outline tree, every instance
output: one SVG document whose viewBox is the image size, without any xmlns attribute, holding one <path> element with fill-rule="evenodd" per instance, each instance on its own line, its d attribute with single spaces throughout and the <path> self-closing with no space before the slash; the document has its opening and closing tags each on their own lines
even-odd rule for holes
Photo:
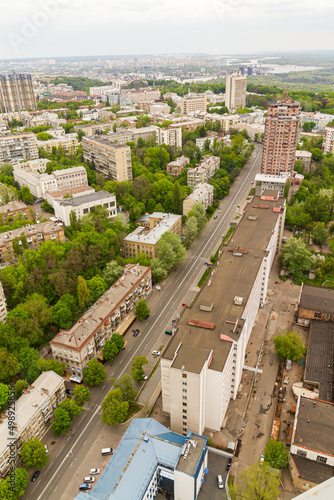
<svg viewBox="0 0 334 500">
<path fill-rule="evenodd" d="M 193 207 L 194 214 L 197 220 L 198 227 L 198 231 L 201 232 L 204 228 L 207 222 L 206 214 L 205 213 L 205 209 L 202 203 L 198 202 L 200 203 L 196 203 Z"/>
<path fill-rule="evenodd" d="M 95 303 L 102 294 L 106 291 L 107 287 L 106 283 L 102 277 L 100 276 L 94 276 L 94 277 L 87 281 L 87 287 L 89 291 L 90 297 L 90 301 L 91 303 Z"/>
<path fill-rule="evenodd" d="M 74 389 L 74 396 L 75 400 L 78 405 L 82 405 L 87 401 L 90 399 L 90 392 L 88 388 L 82 385 L 76 385 L 76 386 Z"/>
<path fill-rule="evenodd" d="M 77 303 L 75 299 L 71 294 L 67 293 L 67 294 L 62 295 L 58 301 L 52 309 L 52 318 L 53 322 L 63 329 L 69 329 L 73 325 L 75 318 L 75 312 L 77 308 Z"/>
<path fill-rule="evenodd" d="M 25 466 L 29 468 L 40 468 L 38 467 L 44 468 L 49 461 L 49 457 L 43 444 L 37 437 L 32 438 L 27 441 L 22 443 L 21 452 L 20 451 L 21 458 Z"/>
<path fill-rule="evenodd" d="M 305 132 L 309 132 L 317 125 L 313 122 L 305 122 L 302 127 L 303 131 Z"/>
<path fill-rule="evenodd" d="M 39 371 L 42 372 L 49 371 L 53 371 L 59 375 L 60 376 L 62 376 L 64 372 L 65 368 L 65 363 L 60 362 L 54 359 L 49 359 L 39 358 L 36 362 L 36 366 Z"/>
<path fill-rule="evenodd" d="M 318 223 L 312 231 L 312 239 L 313 243 L 320 245 L 320 248 L 326 241 L 328 236 L 328 232 L 324 223 Z"/>
<path fill-rule="evenodd" d="M 32 194 L 31 195 L 30 190 L 28 187 L 24 186 L 19 190 L 18 195 L 18 199 L 27 204 L 31 204 L 34 202 L 34 198 Z"/>
<path fill-rule="evenodd" d="M 265 449 L 264 459 L 269 465 L 271 467 L 275 469 L 280 469 L 286 466 L 288 462 L 288 457 L 289 453 L 285 446 L 283 442 L 272 439 L 269 439 Z"/>
<path fill-rule="evenodd" d="M 129 374 L 125 374 L 119 379 L 109 379 L 110 383 L 115 387 L 113 388 L 118 388 L 120 389 L 122 393 L 122 397 L 123 401 L 127 401 L 130 402 L 135 400 L 137 393 L 138 392 L 133 389 L 133 383 L 131 378 Z"/>
<path fill-rule="evenodd" d="M 273 339 L 274 344 L 276 352 L 278 356 L 281 360 L 288 359 L 295 361 L 301 358 L 305 353 L 307 349 L 301 338 L 297 333 L 292 331 L 288 333 L 283 330 L 281 334 L 276 335 Z"/>
<path fill-rule="evenodd" d="M 119 334 L 117 333 L 113 333 L 111 337 L 111 341 L 114 342 L 117 347 L 118 351 L 119 352 L 123 347 L 125 343 L 125 341 L 123 337 Z"/>
<path fill-rule="evenodd" d="M 23 496 L 25 492 L 25 489 L 28 483 L 28 472 L 23 468 L 15 468 L 13 472 L 0 482 L 0 500 L 17 500 Z"/>
<path fill-rule="evenodd" d="M 78 301 L 79 305 L 82 310 L 86 308 L 88 303 L 90 293 L 89 292 L 86 281 L 82 276 L 78 276 L 77 283 L 77 289 Z"/>
<path fill-rule="evenodd" d="M 185 244 L 186 248 L 189 248 L 195 239 L 198 233 L 198 227 L 197 218 L 194 216 L 190 216 L 192 217 L 188 218 L 185 224 L 185 229 L 184 234 L 185 238 L 184 243 Z"/>
<path fill-rule="evenodd" d="M 135 310 L 135 313 L 138 319 L 141 321 L 145 318 L 150 314 L 150 310 L 145 299 L 142 298 L 137 302 Z"/>
<path fill-rule="evenodd" d="M 129 404 L 127 401 L 123 401 L 122 392 L 120 388 L 117 388 L 110 391 L 109 392 L 104 400 L 101 405 L 102 413 L 101 417 L 101 421 L 111 426 L 125 422 L 128 415 Z"/>
<path fill-rule="evenodd" d="M 186 251 L 185 247 L 181 243 L 181 241 L 178 235 L 168 231 L 163 234 L 158 244 L 158 259 L 163 267 L 169 272 L 172 269 L 179 263 L 184 261 L 186 258 Z"/>
<path fill-rule="evenodd" d="M 144 371 L 143 366 L 148 364 L 148 359 L 144 356 L 139 356 L 135 358 L 134 359 L 131 366 L 130 371 L 131 376 L 135 382 L 141 382 L 145 374 Z"/>
<path fill-rule="evenodd" d="M 45 132 L 39 132 L 36 137 L 38 141 L 45 141 L 53 139 L 53 136 Z"/>
<path fill-rule="evenodd" d="M 24 232 L 21 233 L 21 238 L 22 246 L 24 250 L 28 250 L 29 248 L 29 244 L 27 240 L 27 238 Z"/>
<path fill-rule="evenodd" d="M 109 287 L 121 276 L 123 272 L 123 268 L 117 263 L 118 262 L 114 260 L 107 263 L 107 264 L 104 271 L 103 276 L 104 281 L 106 282 L 108 287 Z"/>
<path fill-rule="evenodd" d="M 290 187 L 290 180 L 291 179 L 287 178 L 284 189 L 284 195 L 283 195 L 286 200 L 288 199 Z"/>
<path fill-rule="evenodd" d="M 93 358 L 93 359 L 89 361 L 83 371 L 83 375 L 86 383 L 88 383 L 88 385 L 98 385 L 100 384 L 106 379 L 107 375 L 106 371 L 103 366 L 97 359 Z"/>
<path fill-rule="evenodd" d="M 26 380 L 17 380 L 15 384 L 15 396 L 17 400 L 21 395 L 23 391 L 23 390 L 28 388 L 28 384 Z"/>
<path fill-rule="evenodd" d="M 13 250 L 16 256 L 18 257 L 23 254 L 21 246 L 19 245 L 19 241 L 17 237 L 15 237 L 12 244 L 13 246 Z"/>
<path fill-rule="evenodd" d="M 65 410 L 69 415 L 71 419 L 71 420 L 82 412 L 83 408 L 77 404 L 75 402 L 73 399 L 69 398 L 62 402 L 58 407 L 59 407 Z"/>
<path fill-rule="evenodd" d="M 1 383 L 0 384 L 0 410 L 6 405 L 9 399 L 10 395 L 10 388 L 8 385 Z"/>
<path fill-rule="evenodd" d="M 66 434 L 67 431 L 71 424 L 71 419 L 68 412 L 63 408 L 62 408 L 60 404 L 56 409 L 54 413 L 54 421 L 52 425 L 52 428 L 54 432 L 55 436 L 61 435 L 62 434 Z"/>
<path fill-rule="evenodd" d="M 270 468 L 270 466 L 265 462 L 257 462 L 247 469 L 239 472 L 237 478 L 234 482 L 233 486 L 230 487 L 230 492 L 232 500 L 236 500 L 240 499 L 245 500 L 276 500 L 279 496 L 279 472 Z"/>
<path fill-rule="evenodd" d="M 103 356 L 105 361 L 110 362 L 115 358 L 119 351 L 115 343 L 110 339 L 105 344 L 103 351 Z"/>
<path fill-rule="evenodd" d="M 281 264 L 288 269 L 289 273 L 295 276 L 301 276 L 312 268 L 313 262 L 311 254 L 307 249 L 305 243 L 301 240 L 296 238 L 290 237 L 282 249 L 282 254 L 280 257 Z"/>
</svg>

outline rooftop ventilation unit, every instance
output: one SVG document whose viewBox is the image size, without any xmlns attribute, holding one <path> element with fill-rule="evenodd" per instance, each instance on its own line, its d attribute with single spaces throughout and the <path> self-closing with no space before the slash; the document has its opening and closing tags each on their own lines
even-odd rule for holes
<svg viewBox="0 0 334 500">
<path fill-rule="evenodd" d="M 237 296 L 235 296 L 234 299 L 234 304 L 240 306 L 243 304 L 243 297 Z"/>
</svg>

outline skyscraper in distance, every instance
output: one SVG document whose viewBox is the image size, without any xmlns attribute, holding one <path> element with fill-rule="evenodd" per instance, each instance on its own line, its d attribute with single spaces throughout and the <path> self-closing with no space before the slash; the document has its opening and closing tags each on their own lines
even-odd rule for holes
<svg viewBox="0 0 334 500">
<path fill-rule="evenodd" d="M 33 87 L 32 78 L 30 74 L 20 74 L 12 73 L 14 74 L 0 75 L 0 112 L 5 112 L 5 113 L 25 110 L 32 109 L 36 109 L 37 105 Z"/>
<path fill-rule="evenodd" d="M 242 75 L 240 71 L 236 71 L 227 75 L 226 80 L 226 90 L 225 105 L 228 109 L 230 113 L 234 112 L 245 107 L 246 101 L 246 97 L 247 79 L 245 75 Z"/>
<path fill-rule="evenodd" d="M 282 173 L 292 173 L 294 168 L 296 147 L 297 147 L 298 130 L 300 118 L 300 104 L 293 101 L 285 91 L 284 96 L 276 102 L 269 103 L 267 115 L 265 121 L 265 127 L 261 168 L 261 173 L 271 175 L 279 175 Z"/>
</svg>

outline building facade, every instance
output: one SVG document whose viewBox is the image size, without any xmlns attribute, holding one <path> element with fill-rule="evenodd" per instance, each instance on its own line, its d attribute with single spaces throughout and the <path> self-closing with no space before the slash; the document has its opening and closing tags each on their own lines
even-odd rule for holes
<svg viewBox="0 0 334 500">
<path fill-rule="evenodd" d="M 295 156 L 297 144 L 300 113 L 300 104 L 292 101 L 285 91 L 284 97 L 276 102 L 269 103 L 267 115 L 265 119 L 265 128 L 261 166 L 261 173 L 272 175 L 279 175 L 284 172 L 292 174 L 295 162 Z"/>
<path fill-rule="evenodd" d="M 39 156 L 38 151 L 37 143 L 35 134 L 31 132 L 28 132 L 20 134 L 13 134 L 6 136 L 0 137 L 0 166 L 6 163 L 11 164 L 17 163 L 21 161 L 38 159 Z"/>
<path fill-rule="evenodd" d="M 312 153 L 308 151 L 301 150 L 297 150 L 295 154 L 295 157 L 296 161 L 301 161 L 304 168 L 305 172 L 310 173 L 311 173 L 311 167 Z"/>
<path fill-rule="evenodd" d="M 239 71 L 228 74 L 226 77 L 226 90 L 225 105 L 228 109 L 230 113 L 234 112 L 245 107 L 246 101 L 247 78 Z"/>
<path fill-rule="evenodd" d="M 75 153 L 78 147 L 78 137 L 76 133 L 71 133 L 64 136 L 51 139 L 44 141 L 37 141 L 37 146 L 43 149 L 48 153 L 52 153 L 53 148 L 62 148 L 66 154 L 70 154 Z"/>
<path fill-rule="evenodd" d="M 266 191 L 274 191 L 278 193 L 280 197 L 284 197 L 284 190 L 288 179 L 288 175 L 274 175 L 260 174 L 256 174 L 255 179 L 255 194 L 260 197 Z"/>
<path fill-rule="evenodd" d="M 209 136 L 207 137 L 201 137 L 196 139 L 196 146 L 201 150 L 199 151 L 204 151 L 204 147 L 207 141 L 208 141 L 209 147 L 210 148 L 213 146 L 215 138 L 215 136 Z"/>
<path fill-rule="evenodd" d="M 132 170 L 131 149 L 129 146 L 123 145 L 111 140 L 108 136 L 96 136 L 92 137 L 83 137 L 82 140 L 84 160 L 87 162 L 93 162 L 96 170 L 106 176 L 106 177 L 119 182 L 133 179 L 132 178 Z"/>
<path fill-rule="evenodd" d="M 159 100 L 161 96 L 160 91 L 157 87 L 153 89 L 149 87 L 145 87 L 147 88 L 142 88 L 137 90 L 135 89 L 122 89 L 121 93 L 123 97 L 127 97 L 132 99 L 132 104 L 138 103 L 142 101 L 146 101 Z"/>
<path fill-rule="evenodd" d="M 220 167 L 220 158 L 215 156 L 205 155 L 202 159 L 201 163 L 194 168 L 188 168 L 187 173 L 187 185 L 194 189 L 200 184 L 204 183 L 212 178 L 216 172 Z"/>
<path fill-rule="evenodd" d="M 103 349 L 105 344 L 111 337 L 113 333 L 124 334 L 135 319 L 134 313 L 136 304 L 140 298 L 146 298 L 152 291 L 151 268 L 132 264 L 126 264 L 123 274 L 84 314 L 69 330 L 61 330 L 50 342 L 53 358 L 64 363 L 66 372 L 74 378 L 73 380 L 81 381 L 83 376 L 83 370 L 88 362 L 94 358 L 103 359 Z"/>
<path fill-rule="evenodd" d="M 4 205 L 0 206 L 0 217 L 2 217 L 2 220 L 4 224 L 12 222 L 14 218 L 20 214 L 26 219 L 27 219 L 28 210 L 28 206 L 25 203 L 18 201 L 15 200 Z"/>
<path fill-rule="evenodd" d="M 54 412 L 58 405 L 65 400 L 66 395 L 65 388 L 64 379 L 52 371 L 45 371 L 23 393 L 15 403 L 16 416 L 15 414 L 14 436 L 9 436 L 8 421 L 8 410 L 1 416 L 0 435 L 0 473 L 3 477 L 9 472 L 13 457 L 9 443 L 14 441 L 16 450 L 15 457 L 17 466 L 22 443 L 35 437 L 41 439 L 48 429 L 54 418 Z"/>
<path fill-rule="evenodd" d="M 182 217 L 183 216 L 159 212 L 155 212 L 152 214 L 144 216 L 139 221 L 143 221 L 143 225 L 140 226 L 134 231 L 125 237 L 123 241 L 123 253 L 126 258 L 135 258 L 139 252 L 146 253 L 151 259 L 157 257 L 158 253 L 158 244 L 163 234 L 168 231 L 176 234 L 181 238 L 182 226 Z"/>
<path fill-rule="evenodd" d="M 323 152 L 326 153 L 330 153 L 334 154 L 334 127 L 330 126 L 332 127 L 326 126 L 328 127 L 325 127 L 323 143 Z"/>
<path fill-rule="evenodd" d="M 206 209 L 213 204 L 214 196 L 214 187 L 207 183 L 203 183 L 198 185 L 196 189 L 183 201 L 183 215 L 188 215 L 189 212 L 193 207 L 196 203 L 202 203 L 205 209 Z"/>
<path fill-rule="evenodd" d="M 172 176 L 177 177 L 181 174 L 184 169 L 190 162 L 189 158 L 183 155 L 184 156 L 179 157 L 175 160 L 167 164 L 166 167 L 167 173 Z"/>
<path fill-rule="evenodd" d="M 20 74 L 12 73 L 14 74 L 0 75 L 0 112 L 5 113 L 25 110 L 32 109 L 36 109 L 37 106 L 33 86 L 32 78 L 30 74 Z"/>
<path fill-rule="evenodd" d="M 83 216 L 93 212 L 96 207 L 103 207 L 107 209 L 109 217 L 114 217 L 117 215 L 116 196 L 106 191 L 98 191 L 100 192 L 95 192 L 72 198 L 68 198 L 59 200 L 55 199 L 53 205 L 55 212 L 55 216 L 63 222 L 65 226 L 71 225 L 70 216 L 71 212 L 75 213 L 77 220 L 80 220 Z"/>
<path fill-rule="evenodd" d="M 182 148 L 182 131 L 181 127 L 176 128 L 170 127 L 172 128 L 164 128 L 156 127 L 156 142 L 159 147 L 163 144 L 172 146 L 176 148 Z"/>
<path fill-rule="evenodd" d="M 334 290 L 329 288 L 319 286 L 315 286 L 303 283 L 301 289 L 296 314 L 298 325 L 309 327 L 311 323 L 311 320 L 317 320 L 334 322 Z"/>
<path fill-rule="evenodd" d="M 182 96 L 180 108 L 181 106 L 181 115 L 186 115 L 192 112 L 201 111 L 206 112 L 207 110 L 207 95 L 205 94 L 188 94 L 183 97 Z"/>
<path fill-rule="evenodd" d="M 1 281 L 0 283 L 0 322 L 5 323 L 6 321 L 7 311 L 8 313 L 7 308 L 6 299 L 2 285 Z"/>
</svg>

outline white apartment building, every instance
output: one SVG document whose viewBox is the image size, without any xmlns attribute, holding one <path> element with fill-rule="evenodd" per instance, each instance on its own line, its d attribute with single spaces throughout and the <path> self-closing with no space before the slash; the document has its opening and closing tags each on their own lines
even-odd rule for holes
<svg viewBox="0 0 334 500">
<path fill-rule="evenodd" d="M 255 192 L 256 196 L 260 196 L 266 191 L 274 191 L 278 193 L 279 197 L 283 197 L 284 193 L 284 189 L 287 181 L 289 178 L 289 174 L 276 175 L 262 174 L 256 174 L 255 179 Z"/>
<path fill-rule="evenodd" d="M 83 216 L 93 212 L 95 207 L 102 206 L 108 210 L 109 217 L 114 217 L 117 215 L 116 196 L 106 191 L 99 191 L 71 198 L 55 199 L 53 201 L 53 205 L 55 212 L 55 216 L 63 222 L 65 226 L 70 225 L 70 213 L 74 212 L 79 221 Z"/>
<path fill-rule="evenodd" d="M 89 91 L 89 95 L 92 96 L 96 96 L 107 95 L 108 92 L 113 92 L 117 91 L 119 94 L 119 89 L 113 85 L 104 85 L 106 86 L 102 86 L 90 87 Z"/>
<path fill-rule="evenodd" d="M 188 215 L 189 212 L 193 207 L 196 203 L 202 203 L 205 209 L 206 209 L 213 204 L 214 196 L 214 187 L 207 183 L 200 183 L 197 187 L 183 202 L 183 215 Z"/>
<path fill-rule="evenodd" d="M 205 182 L 213 177 L 215 173 L 220 167 L 220 158 L 214 156 L 206 155 L 202 157 L 202 162 L 194 168 L 188 168 L 187 173 L 187 185 L 193 189 L 200 184 Z"/>
<path fill-rule="evenodd" d="M 13 134 L 6 136 L 0 137 L 0 165 L 7 164 L 13 164 L 17 163 L 21 161 L 38 159 L 39 156 L 38 151 L 37 143 L 35 134 L 31 132 L 27 132 L 20 134 Z"/>
<path fill-rule="evenodd" d="M 225 105 L 228 109 L 230 113 L 235 112 L 236 110 L 244 108 L 246 103 L 247 76 L 243 75 L 238 71 L 227 75 L 226 80 L 226 90 Z"/>
<path fill-rule="evenodd" d="M 76 152 L 78 145 L 78 137 L 76 133 L 70 133 L 63 136 L 44 141 L 37 141 L 37 146 L 45 150 L 46 152 L 51 153 L 54 147 L 63 149 L 65 153 L 70 154 Z"/>
<path fill-rule="evenodd" d="M 210 287 L 204 286 L 190 309 L 185 310 L 178 324 L 178 328 L 161 360 L 162 400 L 164 413 L 170 416 L 171 430 L 185 434 L 190 430 L 201 434 L 205 428 L 220 432 L 230 400 L 236 398 L 241 380 L 245 359 L 245 353 L 258 310 L 265 302 L 270 271 L 275 255 L 279 251 L 285 218 L 285 199 L 262 200 L 255 197 L 247 207 L 240 223 L 233 234 L 229 247 L 224 249 L 210 278 Z M 263 211 L 263 205 L 269 208 Z"/>
<path fill-rule="evenodd" d="M 58 190 L 46 191 L 46 201 L 55 209 L 55 202 L 59 202 L 65 199 L 81 197 L 95 193 L 95 190 L 91 187 L 87 185 L 83 185 L 68 189 Z"/>
<path fill-rule="evenodd" d="M 99 117 L 99 113 L 97 109 L 90 110 L 89 109 L 85 110 L 78 110 L 77 112 L 80 117 L 80 113 L 82 113 L 82 120 L 87 121 L 94 121 L 98 119 Z"/>
<path fill-rule="evenodd" d="M 161 95 L 160 91 L 157 87 L 153 89 L 149 87 L 145 87 L 137 90 L 133 89 L 122 89 L 121 94 L 122 92 L 122 97 L 127 97 L 132 99 L 132 103 L 134 104 L 143 101 L 159 100 Z"/>
<path fill-rule="evenodd" d="M 334 155 L 334 127 L 326 127 L 325 129 L 323 143 L 323 153 L 333 153 Z"/>
<path fill-rule="evenodd" d="M 73 380 L 81 381 L 83 369 L 90 360 L 94 358 L 103 359 L 103 349 L 106 341 L 110 339 L 113 333 L 124 335 L 136 317 L 134 313 L 136 304 L 140 298 L 145 298 L 152 292 L 151 268 L 135 264 L 126 264 L 122 276 L 100 297 L 98 301 L 85 312 L 81 318 L 68 330 L 61 330 L 50 342 L 53 358 L 66 364 L 66 372 L 71 375 Z"/>
<path fill-rule="evenodd" d="M 9 435 L 8 420 L 8 410 L 1 416 L 0 435 L 0 473 L 3 477 L 9 472 L 13 457 L 9 443 L 14 442 L 16 452 L 14 456 L 16 460 L 15 466 L 17 465 L 22 443 L 34 437 L 41 439 L 49 428 L 54 416 L 54 411 L 60 403 L 64 401 L 66 397 L 64 379 L 52 371 L 45 371 L 23 393 L 15 403 L 15 417 L 14 436 Z"/>
<path fill-rule="evenodd" d="M 303 112 L 303 110 L 300 114 L 300 127 L 302 127 L 304 123 L 309 122 L 313 122 L 316 126 L 314 130 L 312 131 L 323 132 L 328 123 L 334 120 L 334 115 L 326 114 L 318 112 Z"/>
<path fill-rule="evenodd" d="M 173 146 L 176 148 L 182 148 L 182 131 L 181 127 L 175 128 L 163 128 L 157 127 L 156 130 L 156 141 L 158 146 L 161 146 L 163 144 Z"/>
<path fill-rule="evenodd" d="M 6 299 L 1 281 L 0 283 L 0 322 L 4 323 L 6 322 L 7 310 Z"/>
<path fill-rule="evenodd" d="M 152 114 L 169 114 L 170 112 L 170 107 L 168 104 L 164 103 L 154 103 L 149 106 L 149 112 Z"/>
<path fill-rule="evenodd" d="M 189 94 L 182 97 L 181 102 L 181 115 L 186 115 L 192 112 L 201 111 L 206 112 L 207 110 L 207 95 L 205 94 Z"/>
<path fill-rule="evenodd" d="M 34 164 L 30 167 L 31 163 L 29 163 L 29 171 L 27 167 L 28 164 L 23 164 L 15 165 L 13 174 L 15 181 L 19 183 L 20 188 L 24 186 L 29 187 L 31 194 L 37 198 L 41 198 L 46 199 L 47 192 L 54 190 L 61 190 L 74 188 L 88 184 L 87 173 L 85 166 L 72 167 L 67 169 L 57 170 L 50 173 L 52 174 L 43 173 L 39 173 L 36 168 L 38 164 Z"/>
<path fill-rule="evenodd" d="M 204 151 L 204 146 L 207 140 L 208 142 L 209 140 L 209 147 L 212 147 L 214 143 L 215 136 L 209 136 L 207 137 L 201 137 L 196 139 L 196 146 L 201 150 L 199 151 Z"/>
</svg>

